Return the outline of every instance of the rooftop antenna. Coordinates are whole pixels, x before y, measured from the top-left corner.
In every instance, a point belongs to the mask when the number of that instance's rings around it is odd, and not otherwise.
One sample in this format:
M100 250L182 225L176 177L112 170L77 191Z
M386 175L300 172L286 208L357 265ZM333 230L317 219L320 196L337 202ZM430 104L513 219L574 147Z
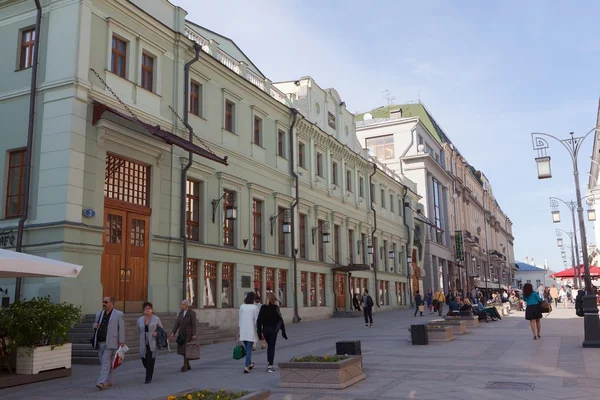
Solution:
M387 89L382 92L383 94L384 99L386 99L387 103L388 106L392 104L392 101L396 98L390 94L392 93Z

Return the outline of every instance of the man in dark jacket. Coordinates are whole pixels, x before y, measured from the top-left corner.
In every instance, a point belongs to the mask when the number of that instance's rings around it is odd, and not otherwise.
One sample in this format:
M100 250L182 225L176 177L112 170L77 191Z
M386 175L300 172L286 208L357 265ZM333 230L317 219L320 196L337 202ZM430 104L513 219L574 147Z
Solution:
M368 290L366 289L364 290L363 301L363 306L365 325L367 327L372 327L373 323L372 310L374 303L372 298L369 294Z
M416 318L417 312L420 312L420 315L423 316L423 312L419 310L419 308L422 304L423 306L423 301L422 296L421 296L419 291L417 289L415 297L415 310L414 315Z
M583 298L585 294L584 290L579 289L576 297L575 304L576 315L582 317L584 316L584 312L583 310L584 306L584 302Z

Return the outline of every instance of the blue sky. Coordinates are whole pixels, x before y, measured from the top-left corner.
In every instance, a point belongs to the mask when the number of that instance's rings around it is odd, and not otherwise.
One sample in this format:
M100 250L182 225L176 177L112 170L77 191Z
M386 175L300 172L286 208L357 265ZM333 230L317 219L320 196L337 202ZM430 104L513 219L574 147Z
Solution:
M561 207L563 224L552 224L548 197L555 196L568 200L575 197L570 157L559 143L551 143L553 179L538 181L530 132L545 132L566 138L569 132L586 134L595 125L600 92L597 84L600 61L600 28L596 16L600 15L600 2L582 1L563 3L552 1L418 1L256 0L251 2L229 1L171 0L188 11L188 19L233 39L268 78L275 82L311 75L322 87L335 87L351 111L362 112L386 104L382 91L389 90L397 103L422 100L451 139L471 164L483 171L490 180L498 202L514 223L515 258L534 257L539 266L546 258L555 271L563 268L559 250L556 246L555 228L570 229L570 217L565 207ZM579 162L582 187L585 195L593 138L590 134L583 147ZM593 227L588 224L588 242L595 242Z

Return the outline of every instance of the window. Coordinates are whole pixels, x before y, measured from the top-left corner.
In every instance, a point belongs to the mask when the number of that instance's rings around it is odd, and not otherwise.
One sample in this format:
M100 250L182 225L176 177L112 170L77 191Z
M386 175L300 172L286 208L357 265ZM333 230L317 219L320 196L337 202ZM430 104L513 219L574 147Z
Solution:
M287 305L287 270L281 269L278 270L279 290L279 294L278 292L281 307L286 307Z
M321 153L317 153L316 161L317 175L317 176L322 178L323 176L323 157Z
M266 292L269 292L274 293L275 287L275 276L276 270L273 268L266 268Z
M393 194L390 194L390 210L393 214L394 210L394 198Z
M215 307L216 304L215 299L217 287L217 263L213 261L207 261L205 264L205 269L204 274L205 284L204 307Z
M336 119L334 114L330 112L328 112L328 126L333 129L336 129Z
M390 159L394 159L394 142L393 135L387 135L385 136L375 137L366 139L366 147L368 148L371 155L381 160Z
M310 306L312 307L316 307L317 305L317 274L315 273L310 273Z
M402 198L399 198L398 203L398 212L399 216L402 216L403 214L403 202Z
M361 177L359 177L359 196L362 198L364 198L364 179L361 175Z
M306 165L305 160L305 144L303 143L299 143L298 152L298 165L303 168L307 168L304 166Z
M325 274L318 274L319 284L319 297L320 303L319 301L319 306L326 306L326 295L325 278Z
M338 185L338 165L336 162L332 162L332 184L334 185Z
M278 150L277 155L283 158L287 158L287 155L285 143L285 132L282 130L278 130Z
M191 302L190 307L193 308L199 308L198 297L198 260L187 260L186 265L186 298Z
M235 131L234 118L235 120L235 104L228 100L225 103L225 124L224 129L230 132L234 133Z
M262 267L258 266L254 266L254 288L256 296L262 299L263 298L262 293Z
M190 89L190 108L189 112L197 116L202 116L202 85L195 82L191 82Z
M227 246L234 246L235 236L235 220L228 220L226 217L226 211L227 207L233 207L235 203L235 192L227 190L224 190L225 195L222 201L223 205L223 244Z
M154 62L154 58L146 53L142 53L142 57L141 86L145 89L149 91L153 91Z
M150 177L150 167L133 161L128 160L112 154L107 154L106 158L105 179L105 184L104 193L105 197L145 207L149 207L149 199L150 187L149 183Z
M127 48L127 42L113 35L112 41L111 64L111 72L117 75L122 78L126 79L127 56L126 52Z
M340 242L340 226L338 225L334 225L334 246L335 250L334 257L336 264L340 264L341 243Z
M376 202L375 195L375 186L372 182L370 185L370 195L371 203L375 203Z
M434 214L434 219L435 227L433 228L435 232L435 241L440 244L442 244L442 233L441 212L440 193L441 187L440 189L439 182L435 179L432 180L433 192ZM434 228L437 227L437 229Z
M324 221L323 220L319 220L316 222L318 222L317 226L319 227L317 231L318 233L318 239L317 237L318 243L318 261L323 262L325 254L324 253L323 232L323 225Z
M348 230L348 255L349 261L352 265L354 262L354 231L352 230Z
M263 121L262 119L256 116L255 115L254 120L254 121L253 143L259 146L262 146L262 139Z
M541 284L541 280L537 279L539 280L536 280L536 284L535 288L539 288L539 287ZM527 280L527 283L531 283L530 280Z
M384 272L388 272L388 258L387 254L388 250L388 242L389 241L385 240L383 242L383 252L382 256L384 260Z
M307 284L307 272L301 272L301 292L303 296L303 301L302 303L304 307L308 307Z
M187 191L186 198L187 196L186 211L186 235L188 239L197 241L199 240L200 220L200 182L188 178L187 183Z
M367 239L365 233L361 233L361 244L363 256L363 264L367 265L368 264L368 254L366 250Z
M304 214L299 214L299 257L303 259L306 259L306 228L307 216Z
M384 305L389 305L389 298L388 294L389 288L389 282L387 281L381 281L380 279L379 284L379 304Z
M384 208L386 207L385 198L385 190L383 189L380 190L381 203L381 207Z
M346 190L349 192L353 192L352 183L352 171L350 170L346 170Z
M25 149L9 152L9 158L7 184L7 190L5 212L5 218L12 218L22 216L24 209L23 199L24 189L25 159L26 153Z
M253 250L258 251L262 251L262 212L263 202L257 199L253 199Z
M29 29L21 32L20 60L19 65L19 69L24 69L32 67L33 63L34 43L36 34L35 29Z
M233 307L234 301L233 297L234 291L233 283L234 279L234 266L231 264L223 264L222 269L222 286L221 303L223 308L229 308Z
M285 235L283 231L284 217L283 217L285 210L286 209L282 207L278 207L278 212L279 218L277 219L278 223L278 254L281 255L285 256L286 254L286 248Z

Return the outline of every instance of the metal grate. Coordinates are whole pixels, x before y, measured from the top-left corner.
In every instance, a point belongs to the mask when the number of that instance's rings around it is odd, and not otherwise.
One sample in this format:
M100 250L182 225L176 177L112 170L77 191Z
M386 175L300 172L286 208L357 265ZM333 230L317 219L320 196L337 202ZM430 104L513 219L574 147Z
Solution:
M105 197L138 205L148 207L150 167L131 161L127 160L111 154L107 154L106 159L105 182Z
M489 381L484 389L497 389L504 390L527 391L533 391L536 384L530 383L508 382L501 382Z

